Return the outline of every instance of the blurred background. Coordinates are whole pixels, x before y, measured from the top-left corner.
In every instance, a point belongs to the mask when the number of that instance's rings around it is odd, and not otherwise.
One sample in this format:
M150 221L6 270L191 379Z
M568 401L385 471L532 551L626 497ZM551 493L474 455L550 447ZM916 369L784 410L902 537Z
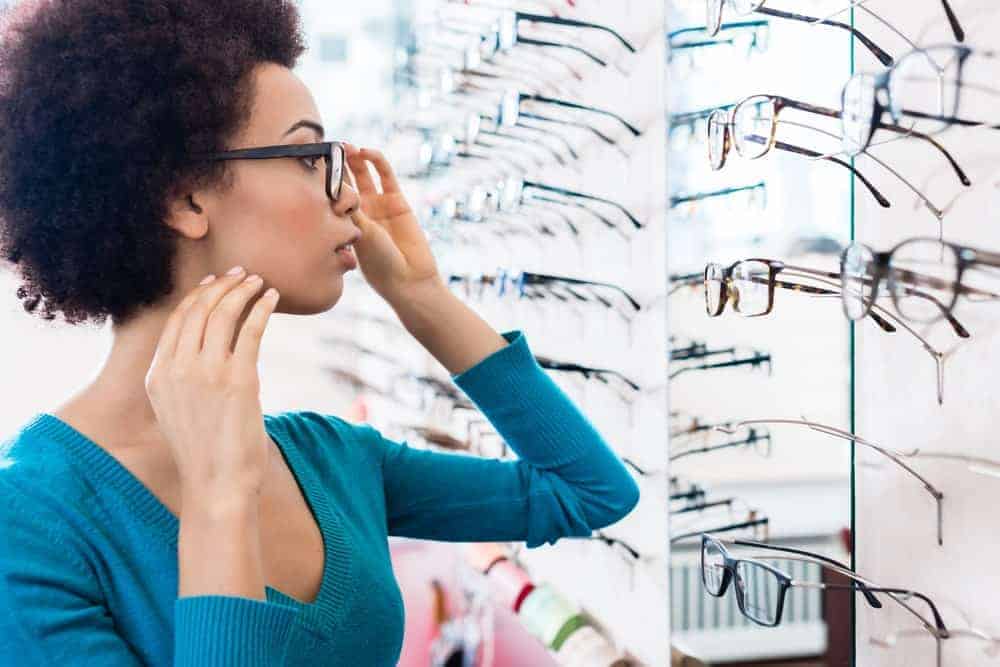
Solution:
M1000 589L992 511L998 492L994 428L998 313L989 303L961 302L955 309L971 334L959 340L941 321L913 325L883 300L888 328L869 317L854 324L844 316L841 252L856 239L882 251L911 236L945 239L1000 252L1000 237L991 223L1000 191L995 48L1000 12L992 1L760 0L498 0L300 1L310 48L297 69L319 104L329 136L384 148L401 175L449 284L499 330L523 329L542 364L604 434L640 483L643 498L631 516L595 535L529 550L515 544L460 545L391 539L394 563L408 611L402 665L527 666L713 665L962 667L997 664L1000 611L990 594ZM336 309L317 317L274 316L264 339L260 365L264 411L313 410L373 424L389 437L445 452L502 458L515 456L354 272ZM62 401L95 372L110 343L109 329L46 323L23 312L14 295L17 277L0 272L1 365L13 387L0 407L0 425L10 433L38 412ZM844 587L858 573L881 586L926 594L955 634L939 637L890 598L878 609ZM756 563L744 606L733 589L717 594L723 553L701 534L725 538L732 555L754 554ZM877 100L888 105L890 75L898 108L925 109L925 117L880 115L884 126L860 143ZM909 465L851 441L853 429ZM947 72L955 52L970 62L961 81ZM778 619L779 576L790 583ZM962 186L942 151L970 177ZM955 280L936 284L946 300ZM949 120L929 127L927 112Z

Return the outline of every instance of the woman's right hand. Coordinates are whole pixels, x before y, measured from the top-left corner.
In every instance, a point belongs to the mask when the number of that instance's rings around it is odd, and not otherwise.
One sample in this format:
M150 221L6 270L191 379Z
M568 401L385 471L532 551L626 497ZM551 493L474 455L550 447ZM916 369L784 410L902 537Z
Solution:
M242 271L200 284L185 297L168 317L144 383L159 426L170 447L180 478L183 504L188 499L224 503L257 498L269 465L270 448L259 400L258 352L265 327L279 297L273 288L255 301L237 333L237 326L248 303L258 294L263 283L259 276L245 280Z

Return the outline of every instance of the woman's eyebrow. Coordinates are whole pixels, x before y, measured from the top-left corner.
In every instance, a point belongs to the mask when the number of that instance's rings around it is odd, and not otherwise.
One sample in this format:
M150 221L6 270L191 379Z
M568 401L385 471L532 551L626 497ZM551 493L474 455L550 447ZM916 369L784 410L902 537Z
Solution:
M296 122L285 132L283 136L287 136L289 134L302 127L306 127L315 130L318 134L319 138L321 138L325 135L325 131L322 125L319 124L312 121L303 119Z

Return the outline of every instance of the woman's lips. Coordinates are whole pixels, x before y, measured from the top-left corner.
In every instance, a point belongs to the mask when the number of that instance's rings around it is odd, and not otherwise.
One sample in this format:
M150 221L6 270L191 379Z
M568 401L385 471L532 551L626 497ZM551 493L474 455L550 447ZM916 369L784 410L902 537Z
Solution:
M357 259L353 250L353 244L344 244L336 248L334 252L335 255L340 261L347 271L357 268Z

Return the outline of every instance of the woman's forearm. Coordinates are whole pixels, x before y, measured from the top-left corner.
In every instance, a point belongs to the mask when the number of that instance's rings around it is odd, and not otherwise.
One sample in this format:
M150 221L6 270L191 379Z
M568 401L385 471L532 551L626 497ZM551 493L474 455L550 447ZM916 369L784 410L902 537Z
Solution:
M453 375L461 373L507 345L506 340L484 320L441 283L423 290L408 298L404 304L395 306L395 310L405 328Z
M178 596L217 595L233 596L266 600L260 541L259 516L259 504L256 499L239 497L225 502L216 502L202 499L184 501L181 511L178 548L179 586Z

